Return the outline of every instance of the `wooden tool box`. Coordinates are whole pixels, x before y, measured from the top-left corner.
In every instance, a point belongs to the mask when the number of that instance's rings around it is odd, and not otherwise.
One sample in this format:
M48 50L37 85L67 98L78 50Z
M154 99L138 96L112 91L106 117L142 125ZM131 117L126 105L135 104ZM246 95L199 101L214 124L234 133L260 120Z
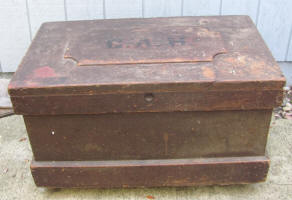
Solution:
M169 18L101 20L45 23L41 27L22 61L9 86L9 90L15 113L23 115L34 156L31 166L32 175L37 186L52 187L95 187L102 188L125 187L180 186L222 184L243 184L264 181L268 173L269 161L265 151L272 109L281 104L285 79L250 18L246 16L214 16L212 17L183 17Z

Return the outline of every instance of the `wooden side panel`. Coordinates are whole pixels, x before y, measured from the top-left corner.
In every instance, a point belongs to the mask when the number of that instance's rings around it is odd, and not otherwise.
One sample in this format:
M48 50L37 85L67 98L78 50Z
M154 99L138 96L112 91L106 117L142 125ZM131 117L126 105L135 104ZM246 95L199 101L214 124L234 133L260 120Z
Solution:
M105 3L105 18L109 19L110 18L138 18L143 16L142 7L142 0L106 0Z
M56 0L49 0L51 1L43 0L28 0L29 17L30 17L32 35L34 36L37 31L42 23L44 22L53 21L64 21L65 19L65 14L64 1Z
M264 155L271 114L271 110L265 110L261 111L232 111L210 112L176 112L154 113L129 113L94 115L71 115L49 116L24 116L25 121L35 159L39 161L53 160L57 161L92 160L115 160L148 159L164 159L210 157L247 156Z
M215 15L219 15L220 13L220 0L184 0L183 5L183 15L186 16L198 16Z
M85 20L98 19L102 19L103 17L103 0L68 0L66 1L65 2L65 6L67 13L67 19L70 20Z
M93 187L95 188L140 187L171 186L184 186L207 185L219 185L244 184L265 181L269 167L269 161L267 157L243 157L221 158L197 159L187 159L183 160L179 159L166 160L124 161L96 161L88 162L84 161L50 162L51 161L43 162L33 161L31 165L32 175L37 186L47 187L68 188L66 187L85 188Z
M276 0L265 0L261 1L260 8L258 23L258 28L264 39L267 44L272 52L272 53L276 60L280 61L284 61L286 55L290 32L292 24L291 16L292 2L291 0L284 0L280 1Z
M175 16L181 16L181 14L182 8L181 8L183 0L148 0L144 1L144 17L156 17Z
M28 22L26 4L25 0L10 0L8 1L1 1L0 4L0 64L0 72L2 67L3 72L10 72L15 71L21 60L30 42L29 24Z
M259 0L222 0L222 12L221 10L222 15L249 15L252 19L255 24L257 20L257 19Z

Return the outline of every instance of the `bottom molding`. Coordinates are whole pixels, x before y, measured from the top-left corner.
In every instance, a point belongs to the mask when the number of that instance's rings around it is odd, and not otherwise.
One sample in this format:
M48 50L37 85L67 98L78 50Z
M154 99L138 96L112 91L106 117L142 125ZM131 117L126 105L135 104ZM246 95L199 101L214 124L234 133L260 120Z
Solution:
M184 186L207 185L218 185L241 184L245 184L265 181L269 167L269 159L264 156L256 156L252 157L236 157L214 158L180 159L148 160L130 160L108 161L31 161L31 171L36 185L43 187L66 188L108 188L131 187L146 187L169 186Z

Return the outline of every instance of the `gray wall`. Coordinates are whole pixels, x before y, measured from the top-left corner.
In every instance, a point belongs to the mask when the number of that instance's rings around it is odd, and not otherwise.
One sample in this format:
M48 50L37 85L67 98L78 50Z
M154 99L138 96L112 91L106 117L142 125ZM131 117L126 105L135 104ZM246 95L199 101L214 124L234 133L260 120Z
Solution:
M291 40L292 28L292 0L1 0L0 5L0 68L5 72L10 72L15 71L20 61L41 23L48 21L73 20L121 18L142 17L188 16L205 15L234 15L241 14L248 15L252 18L272 52L277 61L292 61L292 44Z

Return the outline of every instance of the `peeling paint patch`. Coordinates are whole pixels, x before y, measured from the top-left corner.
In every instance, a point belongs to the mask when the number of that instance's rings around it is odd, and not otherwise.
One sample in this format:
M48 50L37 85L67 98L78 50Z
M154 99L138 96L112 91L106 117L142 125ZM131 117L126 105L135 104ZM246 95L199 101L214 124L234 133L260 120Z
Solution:
M212 69L208 67L203 67L202 71L203 69L203 76L207 78L214 79L215 78L215 74L213 70L214 69Z
M36 82L32 81L25 81L26 86L32 87L36 87L38 84Z
M95 151L101 151L102 150L101 147L97 146L99 145L93 144L86 144L84 148L84 150L88 152Z
M56 77L56 75L55 70L48 66L44 66L44 67L39 68L35 70L34 71L33 77L36 78L41 78Z
M163 137L165 145L165 155L168 155L168 133L164 133Z

